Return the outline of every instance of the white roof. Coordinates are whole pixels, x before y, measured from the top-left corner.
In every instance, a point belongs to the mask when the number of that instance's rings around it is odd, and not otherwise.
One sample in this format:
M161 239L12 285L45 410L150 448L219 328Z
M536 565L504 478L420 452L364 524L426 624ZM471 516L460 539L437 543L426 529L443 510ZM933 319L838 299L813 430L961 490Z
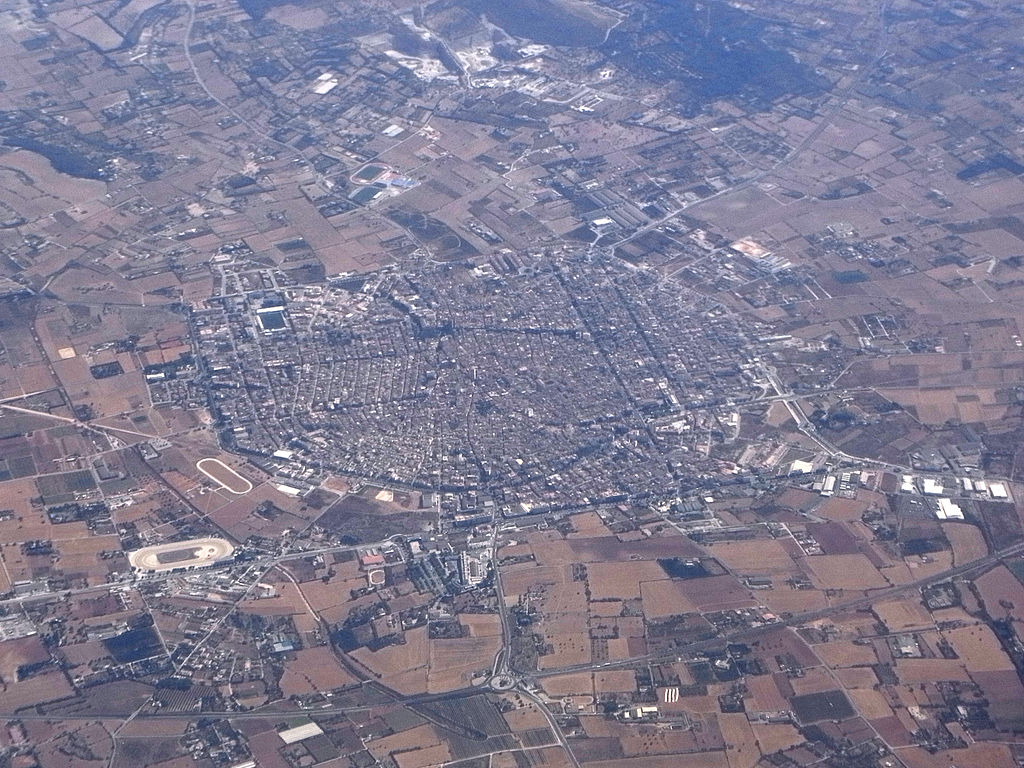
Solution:
M306 739L315 736L323 734L323 730L315 723L312 722L279 732L278 734L286 744L292 744Z
M953 519L960 520L964 519L964 515L960 507L947 498L940 498L938 504L937 517L940 519Z
M943 486L932 478L925 478L923 481L923 493L930 495L937 495L941 494L943 490Z
M1000 482L993 482L989 484L988 489L991 495L995 498L1007 498L1008 494L1005 485Z
M339 84L339 80L336 76L329 72L325 72L314 81L313 92L319 95L325 95L335 88Z

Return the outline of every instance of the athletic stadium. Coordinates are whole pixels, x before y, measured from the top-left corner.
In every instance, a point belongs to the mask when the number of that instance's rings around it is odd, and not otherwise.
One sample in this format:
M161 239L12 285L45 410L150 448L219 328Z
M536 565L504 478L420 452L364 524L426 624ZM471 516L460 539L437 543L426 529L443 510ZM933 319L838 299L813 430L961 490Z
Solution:
M129 553L128 557L130 565L136 573L160 573L180 570L184 571L207 567L232 559L235 547L225 539L217 538L202 538L150 546Z

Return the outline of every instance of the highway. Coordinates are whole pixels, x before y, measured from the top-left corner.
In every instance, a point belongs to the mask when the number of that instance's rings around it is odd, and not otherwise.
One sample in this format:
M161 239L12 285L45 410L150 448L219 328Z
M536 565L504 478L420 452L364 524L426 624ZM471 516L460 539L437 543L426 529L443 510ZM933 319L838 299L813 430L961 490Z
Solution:
M609 245L610 252L614 253L616 248L650 231L655 230L674 219L712 201L727 197L747 189L792 163L821 136L843 109L857 88L882 60L888 51L888 31L885 24L885 17L892 0L883 0L879 4L877 17L879 25L878 37L871 61L860 68L845 86L834 94L830 106L821 115L814 128L784 157L768 169L757 172L731 186L681 207L637 229L630 234Z
M66 598L85 594L107 592L112 589L129 588L142 584L150 584L183 577L186 575L207 574L232 567L234 563L221 563L187 574L176 572L158 572L134 579L66 590L39 592L0 600L0 606L16 606L34 602ZM267 556L249 561L250 566L259 566L268 570L289 561L333 553L354 552L362 549L378 547L392 543L397 534L380 541L363 543L356 545L343 545L307 550L298 550L271 556Z
M1024 553L1024 540L984 557L912 582L872 591L865 595L812 611L795 614L784 620L763 626L747 628L721 634L708 640L687 644L670 653L650 654L612 662L592 663L547 670L532 675L532 679L541 679L569 673L602 670L634 666L639 663L666 663L711 648L719 648L728 643L749 640L783 627L803 626L824 618L868 607L875 603L919 591L927 586L983 571L1004 559Z
M668 663L734 642L751 640L782 627L796 627L839 614L868 607L875 603L916 592L929 585L981 572L1004 559L1024 553L1024 540L975 560L912 582L882 589L817 610L796 614L780 622L723 633L713 638L680 646L669 653L656 653L608 662L589 663L545 670L532 674L520 681L514 690L534 701L549 719L553 719L543 702L532 689L536 681L565 674L631 667L640 664ZM477 695L488 690L484 687L467 687L444 693L402 696L374 682L364 683L396 696L391 704L364 705L315 708L290 711L318 715L334 715L352 713L390 706L409 706ZM286 710L275 710L271 704L269 709L241 712L231 710L183 712L150 711L137 713L136 719L156 718L193 719L199 716L256 719L277 717L290 712ZM19 711L0 712L0 717L39 720L87 720L122 719L131 714L121 710L100 710L81 714L25 712ZM357 549L359 547L334 547L308 552L289 553L267 561L272 566L291 559L319 554ZM101 586L78 591L83 592L108 588ZM507 663L506 654L498 662ZM39 597L55 597L51 594Z

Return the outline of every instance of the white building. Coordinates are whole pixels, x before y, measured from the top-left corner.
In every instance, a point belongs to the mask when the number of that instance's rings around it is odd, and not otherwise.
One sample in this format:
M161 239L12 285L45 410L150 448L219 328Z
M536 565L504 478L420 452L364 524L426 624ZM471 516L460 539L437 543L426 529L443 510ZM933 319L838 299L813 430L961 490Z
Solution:
M278 734L285 744L292 744L316 736L323 734L323 730L315 723L311 722L306 724L281 731Z
M964 520L964 515L960 507L954 503L948 498L940 498L938 502L938 508L936 514L939 519L946 520Z

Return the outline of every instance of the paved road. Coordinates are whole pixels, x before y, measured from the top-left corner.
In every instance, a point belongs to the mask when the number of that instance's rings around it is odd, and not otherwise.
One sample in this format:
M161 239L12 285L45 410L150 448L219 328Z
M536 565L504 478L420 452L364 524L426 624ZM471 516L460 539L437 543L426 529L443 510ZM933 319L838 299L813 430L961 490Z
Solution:
M61 599L84 594L104 592L119 588L130 588L143 584L150 584L183 577L182 573L167 572L151 574L136 580L108 583L74 589L42 592L0 600L0 606L12 606L41 601ZM391 542L400 534L396 534L383 540L352 545L335 546L309 550L300 550L259 558L249 561L250 565L263 567L269 569L289 561L326 554L352 552L367 548L380 547ZM192 574L200 573L207 574L232 567L233 563L215 565Z
M742 640L748 640L782 627L802 626L821 619L870 606L878 602L916 592L927 586L984 570L1003 559L1024 553L1024 540L984 557L912 582L874 591L864 596L841 602L828 607L794 615L787 619L764 626L747 628L721 634L708 640L687 644L669 653L656 653L613 662L592 663L541 671L533 675L532 679L542 679L562 674L627 667L641 663L671 662L679 657Z
M801 626L817 620L869 606L880 601L918 591L929 585L981 571L1004 559L1024 553L1024 540L979 559L909 583L871 592L867 595L838 603L828 607L795 615L783 621L764 626L743 629L721 634L711 639L687 644L667 653L650 654L612 662L582 664L541 671L530 676L529 681L535 681L564 674L628 667L646 663L665 663L731 642L750 640L781 627ZM242 712L220 710L199 712L173 712L157 711L140 713L137 718L193 719L197 717L272 718L287 714L288 710ZM87 714L0 712L0 717L39 720L82 720L123 719L129 713L113 710L99 710ZM477 695L487 690L481 687L467 687L444 693L397 696L392 704L396 706L423 704ZM317 715L332 715L358 712L390 705L385 703L376 705L343 706L291 711ZM522 683L516 690L536 702L548 717L552 716L538 697ZM282 561L295 557L305 556L310 553L292 553L276 559ZM328 548L318 552L340 551L347 548Z
M193 720L203 717L239 719L279 719L298 715L321 716L339 715L398 707L404 707L428 704L488 693L488 689L483 687L466 687L443 693L402 696L396 694L373 681L362 684L380 693L394 696L393 700L373 704L284 709L279 706L281 702L274 702L262 709L246 711L228 710L176 711L156 710L139 712L135 719ZM70 720L85 721L108 720L122 720L133 714L128 710L100 709L77 713L60 711L56 707L49 713L33 711L0 712L0 718L27 720Z
M811 146L832 123L854 94L855 90L883 59L888 51L888 31L885 24L884 17L890 6L892 0L883 0L878 7L879 32L871 62L860 68L856 75L840 91L833 93L830 105L821 115L814 129L784 157L767 170L759 171L732 186L701 199L684 205L613 243L609 247L614 254L616 248L685 214L689 214L695 209L710 202L745 190L794 162L807 149Z

